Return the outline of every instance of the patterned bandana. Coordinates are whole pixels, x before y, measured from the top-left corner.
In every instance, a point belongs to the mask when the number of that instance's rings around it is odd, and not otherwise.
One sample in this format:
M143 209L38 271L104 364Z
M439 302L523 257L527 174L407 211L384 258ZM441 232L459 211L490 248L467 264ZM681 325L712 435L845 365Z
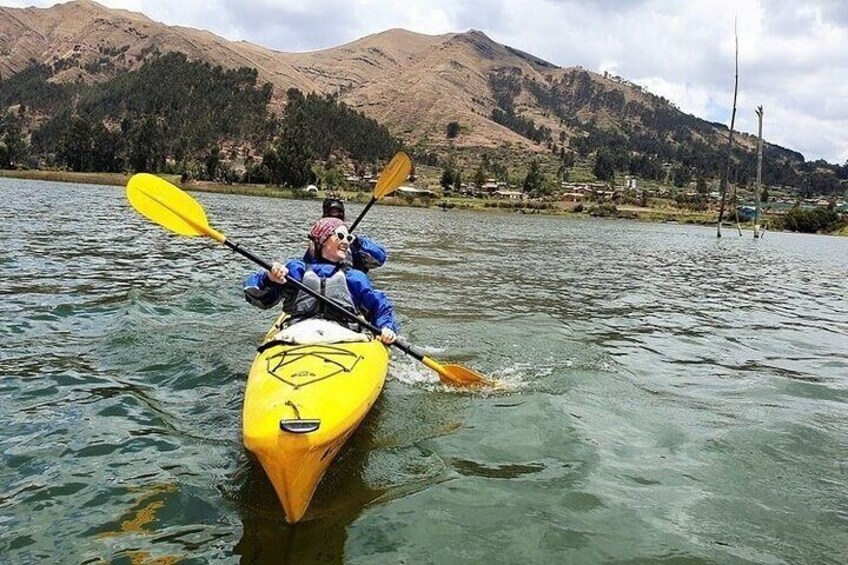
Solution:
M330 217L326 217L320 219L314 224L309 233L309 237L319 246L323 245L329 236L333 234L339 226L343 226L345 225L343 221L337 218Z

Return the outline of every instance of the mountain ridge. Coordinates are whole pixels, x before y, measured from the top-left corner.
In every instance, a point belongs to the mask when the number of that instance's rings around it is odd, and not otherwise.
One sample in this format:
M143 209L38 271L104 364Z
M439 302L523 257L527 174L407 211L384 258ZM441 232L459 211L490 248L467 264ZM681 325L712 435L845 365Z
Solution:
M726 143L727 128L681 112L667 101L623 80L604 76L579 67L561 67L513 47L496 43L480 30L429 36L397 28L366 36L341 45L304 53L285 53L246 41L229 41L206 30L164 25L136 12L107 8L91 0L77 0L47 8L0 8L0 77L20 72L34 61L54 66L53 82L102 81L119 70L133 69L158 52L183 52L190 60L200 60L227 68L249 67L257 69L260 81L273 84L272 107L281 111L288 88L337 96L341 102L384 124L407 144L426 148L504 148L529 154L571 151L597 127L621 132L629 137L654 127L664 142L675 143L675 135L702 141L717 153L720 143ZM772 145L767 146L781 158L803 161L799 153ZM755 148L755 137L741 132L736 141L747 153ZM460 125L460 135L448 141L444 132L451 121ZM499 93L494 85L501 78L506 86Z

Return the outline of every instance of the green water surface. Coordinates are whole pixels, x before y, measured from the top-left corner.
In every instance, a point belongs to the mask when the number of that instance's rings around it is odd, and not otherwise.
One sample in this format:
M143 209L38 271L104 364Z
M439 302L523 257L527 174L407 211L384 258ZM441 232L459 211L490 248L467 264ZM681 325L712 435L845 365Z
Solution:
M254 350L276 313L254 309L243 300L240 282L254 267L210 241L174 237L131 212L119 188L0 179L0 560L9 563L729 563L845 563L848 544L848 238L771 233L759 241L730 232L718 241L712 228L508 214L374 207L360 229L386 243L390 262L372 274L375 285L391 295L405 336L437 359L458 361L503 381L507 391L487 394L445 389L428 369L395 351L385 391L321 484L304 523L288 526L266 477L241 447L241 401ZM306 230L320 209L320 203L198 193L215 227L261 256L281 260L303 252Z

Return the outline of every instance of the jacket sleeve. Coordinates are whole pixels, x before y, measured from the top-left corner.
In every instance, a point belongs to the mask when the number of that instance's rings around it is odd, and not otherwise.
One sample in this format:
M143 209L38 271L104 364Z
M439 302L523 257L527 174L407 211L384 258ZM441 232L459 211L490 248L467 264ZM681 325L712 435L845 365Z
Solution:
M353 299L358 309L366 312L368 321L380 329L388 327L399 334L399 327L394 316L393 305L384 292L374 289L367 275L355 269L350 269L346 274L349 287Z
M374 269L384 265L387 259L387 253L385 247L380 243L367 237L362 236L358 236L351 247L352 261L354 268L366 272L370 269Z
M285 264L289 272L288 277L299 282L302 282L305 270L305 264L302 260L292 259ZM297 290L290 285L284 285L284 288L289 288L292 290Z
M252 274L245 280L243 288L245 297L247 302L261 309L267 309L272 307L278 303L282 297L282 286L270 280L267 271L263 270Z
M267 309L272 307L279 303L285 296L289 292L297 291L290 285L281 285L270 280L268 272L263 270L252 274L245 281L243 288L246 300L251 304L262 309ZM286 264L290 277L298 281L302 280L304 269L304 265L302 261L292 260Z

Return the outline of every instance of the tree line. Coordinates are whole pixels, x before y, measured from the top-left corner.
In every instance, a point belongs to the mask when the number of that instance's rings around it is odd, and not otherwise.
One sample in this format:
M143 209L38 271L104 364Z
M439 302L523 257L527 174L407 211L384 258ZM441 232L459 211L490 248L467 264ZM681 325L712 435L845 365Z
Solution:
M108 81L94 84L75 83L57 84L49 82L55 69L38 63L0 82L0 107L13 109L0 114L0 167L57 168L75 171L102 172L141 171L174 173L204 179L243 180L224 164L220 148L226 143L240 154L224 156L243 158L247 180L299 187L314 180L313 165L334 155L365 163L388 158L400 144L382 125L345 106L334 97L288 90L285 112L279 117L268 110L273 91L270 83L259 84L256 68L226 69L203 62L189 61L183 53L154 54L136 70L116 72Z
M0 167L59 168L77 171L146 171L175 173L203 179L237 180L299 186L315 181L316 172L337 180L340 171L332 163L334 157L350 158L361 166L389 157L400 145L386 128L330 96L287 91L285 111L279 116L268 111L273 86L259 83L255 68L226 69L187 59L182 53L152 54L136 71L115 71L110 80L95 84L50 82L52 75L74 61L44 65L33 62L27 69L0 81L0 115ZM558 159L558 179L565 179L576 158L593 161L595 177L609 182L618 173L684 186L720 176L726 160L723 150L707 140L717 126L681 112L660 97L652 107L636 100L626 100L619 90L605 88L583 71L572 71L547 84L524 78L517 68L490 73L488 82L496 104L491 119L548 148ZM841 194L848 178L848 163L840 167L823 161L805 162L802 155L771 145L765 147L763 178L766 185L794 187L804 196ZM516 112L514 100L526 90L544 110L577 133L567 141L563 132L554 140L551 130ZM751 185L756 171L756 153L735 146L730 181L738 185ZM617 127L599 125L595 119L580 121L577 114L586 108L618 116ZM474 181L487 174L504 179L495 162L481 164L482 173L474 172ZM459 171L447 167L441 184L458 186ZM244 173L236 174L226 163L237 157L245 163ZM447 128L448 140L460 135L461 124L452 121ZM416 155L422 165L441 162L436 154ZM221 155L223 146L230 147L231 155ZM526 185L537 189L536 181Z
M669 180L679 188L699 179L715 179L721 176L727 162L726 148L715 142L717 132L727 131L726 125L710 123L680 111L664 98L644 93L650 104L638 99L627 100L620 89L605 87L583 70L574 70L548 83L525 78L518 68L507 68L489 74L489 86L497 107L493 110L492 119L534 142L547 145L565 166L570 152L583 159L594 159L594 172L599 180L612 180L615 172L657 181ZM791 187L804 196L841 194L848 179L848 162L840 166L821 161L806 162L801 154L773 145L766 145L764 152L763 181L766 185ZM515 99L525 90L533 97L546 115L559 120L560 125L577 132L569 141L562 132L557 140L552 138L550 129L515 111ZM733 149L729 182L743 186L751 185L756 176L756 152L736 145ZM589 110L593 115L608 116L616 125L599 125L597 118L582 120L577 116Z

